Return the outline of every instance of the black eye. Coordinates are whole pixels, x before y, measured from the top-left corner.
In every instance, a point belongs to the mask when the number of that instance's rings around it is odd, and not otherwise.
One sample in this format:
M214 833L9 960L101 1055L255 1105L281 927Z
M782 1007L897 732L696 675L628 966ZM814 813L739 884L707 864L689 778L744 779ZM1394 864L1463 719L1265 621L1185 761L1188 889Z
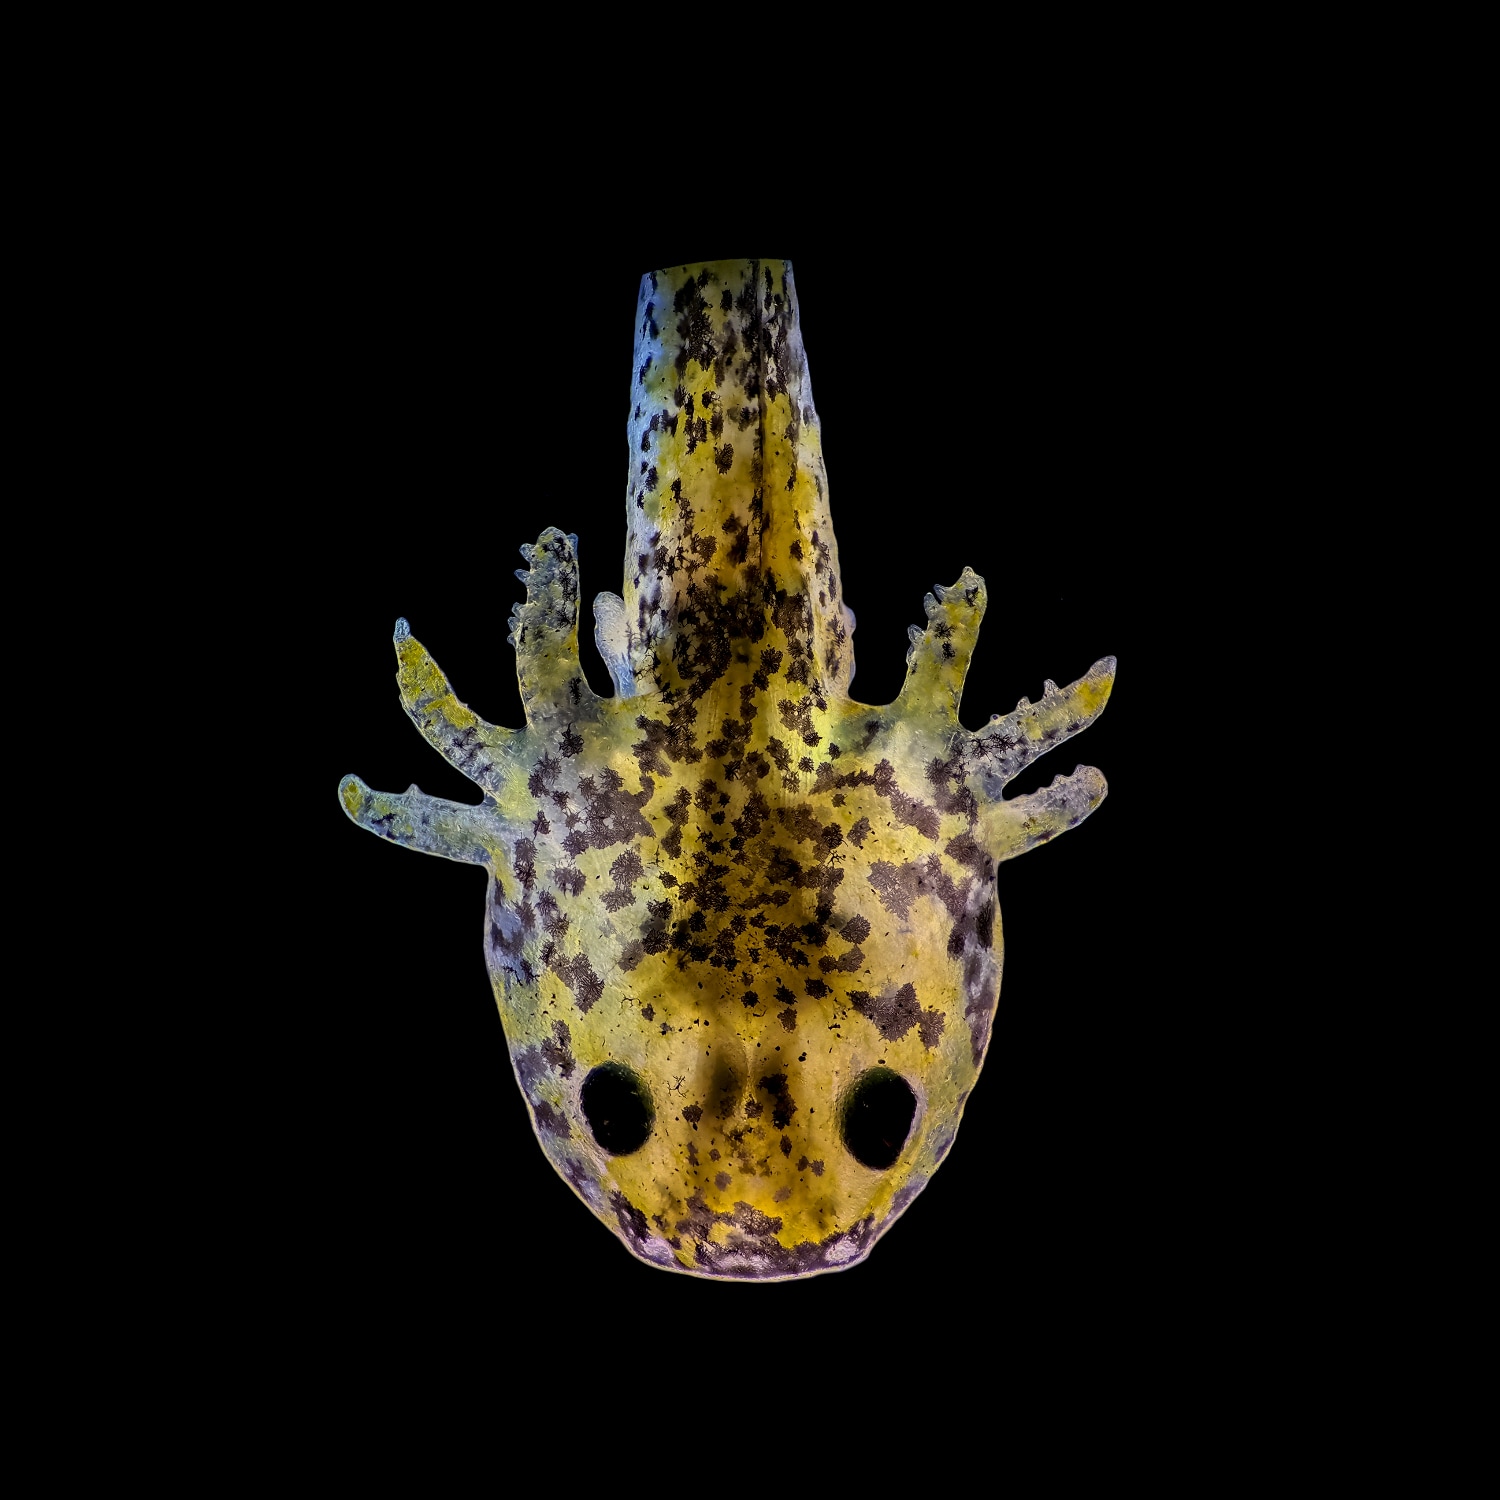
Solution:
M901 1076L888 1068L878 1067L867 1070L853 1085L844 1102L841 1129L845 1146L861 1164L876 1170L888 1169L898 1158L909 1134L917 1102L911 1087Z
M641 1148L651 1135L655 1112L649 1089L636 1073L622 1064L611 1062L594 1068L584 1080L581 1091L582 1108L596 1142L611 1155L627 1155Z

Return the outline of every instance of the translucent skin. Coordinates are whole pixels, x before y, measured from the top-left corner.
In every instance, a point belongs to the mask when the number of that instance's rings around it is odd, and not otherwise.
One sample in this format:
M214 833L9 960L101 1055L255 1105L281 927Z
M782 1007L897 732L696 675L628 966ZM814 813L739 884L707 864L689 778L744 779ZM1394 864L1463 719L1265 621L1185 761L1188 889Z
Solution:
M779 1280L856 1264L926 1183L950 1147L986 1051L1002 971L995 866L1083 820L1105 797L1103 776L1085 767L1024 798L1003 799L1005 782L1102 712L1113 682L1114 660L971 734L958 723L960 692L987 599L983 580L966 568L955 585L926 596L926 630L913 629L906 682L896 703L876 709L851 700L853 617L844 605L823 460L788 265L749 261L682 267L644 277L637 313L625 591L595 600L596 639L616 692L596 697L579 667L576 539L550 527L524 553L527 597L510 622L527 725L515 731L486 724L464 706L402 620L395 631L401 701L425 738L485 793L477 807L342 781L339 797L352 820L390 840L488 869L486 956L512 1059L544 1152L587 1205L645 1262L699 1276ZM890 1166L865 1166L849 1151L842 1123L855 1083L877 1066L899 1073L916 1099L911 1127ZM603 1149L582 1103L583 1082L607 1062L631 1069L655 1111L645 1143L621 1155ZM551 1227L530 1227L543 1250Z

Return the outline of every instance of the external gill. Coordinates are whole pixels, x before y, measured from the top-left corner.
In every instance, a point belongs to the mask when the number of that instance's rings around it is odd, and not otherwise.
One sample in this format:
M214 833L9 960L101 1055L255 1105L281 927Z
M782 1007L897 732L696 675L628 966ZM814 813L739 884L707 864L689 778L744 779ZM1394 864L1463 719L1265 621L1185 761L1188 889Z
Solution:
M579 605L579 582L576 537L549 526L534 544L524 544L520 550L530 567L515 574L527 587L526 601L512 608L509 639L515 645L519 684L528 724L533 726L555 720L573 719L599 702L586 680L579 659L577 628Z
M411 634L406 619L398 619L393 637L398 657L398 687L403 707L425 739L456 769L492 795L499 787L505 753L516 737L516 731L490 724L458 700L440 666Z
M997 862L1010 858L1079 823L1101 803L1108 791L1104 776L1093 767L1082 767L1029 795L1005 801L1003 787L1037 757L1086 728L1102 712L1114 683L1115 657L1101 658L1083 677L1061 690L1049 679L1037 705L1023 697L1010 715L995 715L982 730L972 735L958 724L962 689L987 601L984 580L966 566L955 586L935 588L925 599L927 628L910 627L907 676L898 703L902 716L927 720L955 735L966 780L977 801L986 844Z
M962 690L987 602L984 580L967 566L952 587L937 586L924 599L927 622L925 630L915 626L909 628L908 671L898 703L903 716L933 718L957 727Z
M526 755L527 732L491 725L460 701L436 661L400 618L392 635L398 659L397 681L402 704L420 733L450 764L487 793L485 803L473 806L430 796L414 785L402 794L374 792L358 777L346 776L339 785L340 802L354 822L385 839L427 853L474 864L506 864L508 842L492 811ZM530 566L516 574L527 585L527 598L512 611L510 638L516 649L518 677L530 729L564 723L591 712L600 701L588 686L579 663L577 637L578 593L577 538L552 527L520 550Z
M1060 691L1050 679L1045 682L1042 700L1034 705L1024 696L1009 715L995 717L974 736L979 760L988 776L998 778L1002 785L1017 776L1032 760L1088 727L1104 709L1115 681L1116 659L1110 655L1095 662L1086 675Z
M596 648L608 671L618 697L624 699L636 696L639 690L632 661L634 643L622 599L613 593L603 592L596 596L594 606Z
M372 791L359 777L350 775L340 781L339 800L354 823L382 838L417 851L467 863L486 865L493 863L495 830L484 805L469 806L425 794L414 784L403 794Z
M403 707L424 738L456 769L494 797L504 776L508 754L514 752L519 732L489 724L458 699L441 668L411 632L407 620L398 619L392 636L398 659L397 683ZM419 851L467 863L486 864L493 858L495 828L487 813L487 804L469 805L429 796L414 784L403 794L372 791L358 776L345 776L339 784L340 803L353 822L382 838Z
M1071 775L1057 777L1049 786L1023 796L980 806L986 845L998 863L1014 857L1079 824L1100 805L1109 791L1103 774L1092 766L1077 767Z

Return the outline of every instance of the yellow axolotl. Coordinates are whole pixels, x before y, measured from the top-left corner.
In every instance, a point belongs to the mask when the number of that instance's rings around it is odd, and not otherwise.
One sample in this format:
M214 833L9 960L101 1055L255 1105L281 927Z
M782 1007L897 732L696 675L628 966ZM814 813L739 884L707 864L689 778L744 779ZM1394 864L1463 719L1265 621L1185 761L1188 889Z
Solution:
M985 1055L1002 972L996 865L1079 823L1105 798L1104 777L1083 767L1030 795L1004 800L1005 782L1101 713L1115 677L1113 659L971 734L958 723L960 695L987 596L972 570L926 596L926 630L912 627L906 681L895 703L875 708L851 699L853 614L845 607L822 452L789 264L750 260L686 266L643 277L637 313L624 593L595 599L595 638L615 694L597 697L579 667L577 538L550 527L524 548L526 598L510 619L527 726L496 728L467 709L402 619L395 629L400 699L425 739L484 791L479 805L376 791L350 776L338 788L347 815L382 838L488 870L486 957L514 1068L545 1154L592 1211L644 1262L711 1278L783 1280L857 1264L926 1184L950 1147Z

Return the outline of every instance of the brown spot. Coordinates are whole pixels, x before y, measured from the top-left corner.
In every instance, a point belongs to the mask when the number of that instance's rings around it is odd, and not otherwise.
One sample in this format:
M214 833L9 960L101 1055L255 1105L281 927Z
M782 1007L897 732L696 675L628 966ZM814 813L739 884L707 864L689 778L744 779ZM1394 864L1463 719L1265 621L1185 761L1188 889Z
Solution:
M553 1022L552 1037L541 1043L541 1053L548 1065L560 1072L565 1079L571 1077L575 1067L575 1060L570 1049L571 1038L569 1028L562 1020Z
M533 1102L533 1108L538 1130L563 1138L571 1137L571 1130L568 1120L547 1101Z
M943 851L958 863L972 869L983 879L987 881L994 878L994 868L992 860L970 833L965 832L950 840Z
M580 1011L586 1014L602 995L605 982L597 975L587 957L580 954L571 959L553 965L554 970L572 992Z
M925 1050L930 1050L936 1046L945 1028L946 1018L944 1013L930 1007L923 1012L918 1024L920 1039Z
M737 1202L732 1218L735 1225L754 1237L766 1237L776 1234L781 1230L783 1223L782 1218L769 1216L745 1202Z
M911 906L918 893L918 874L914 865L908 864L897 866L885 861L875 861L870 867L868 880L884 908L903 921L909 916Z
M756 1085L774 1096L774 1104L772 1117L773 1123L778 1129L784 1129L790 1122L798 1108L790 1093L785 1074L779 1073L762 1077Z
M916 1025L925 1050L930 1050L937 1042L945 1026L945 1015L936 1009L921 1010L914 984L908 982L892 994L873 996L863 991L851 991L848 998L856 1011L874 1023L883 1038L888 1041L900 1040Z
M648 1221L644 1212L632 1205L623 1193L617 1190L612 1195L610 1200L617 1213L621 1229L639 1245L649 1239Z

